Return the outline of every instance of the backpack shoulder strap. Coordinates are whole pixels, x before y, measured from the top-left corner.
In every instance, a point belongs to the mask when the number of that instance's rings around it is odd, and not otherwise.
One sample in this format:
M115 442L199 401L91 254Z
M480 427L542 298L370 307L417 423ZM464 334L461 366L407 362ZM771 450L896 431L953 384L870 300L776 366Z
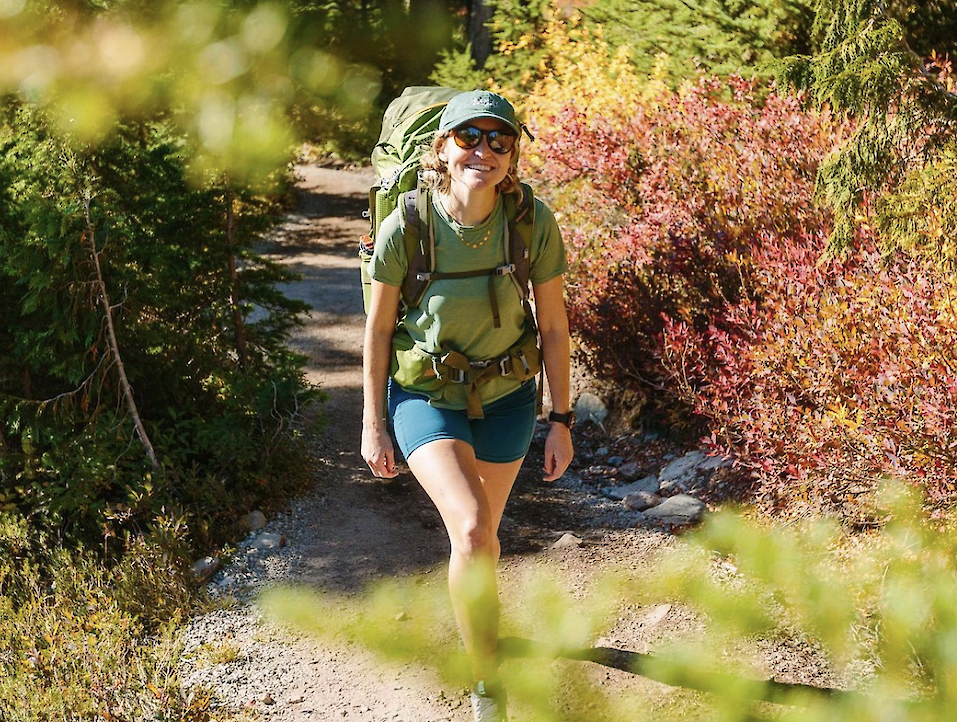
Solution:
M530 267L530 249L534 232L535 210L534 191L526 184L520 184L521 196L517 198L511 193L505 200L505 209L508 228L508 237L505 251L507 263L514 264L515 269L511 276L522 299L527 299L529 295Z
M434 271L434 230L431 221L431 197L427 190L418 187L402 194L400 224L402 229L408 265L405 279L402 285L402 298L407 307L415 307L420 303Z

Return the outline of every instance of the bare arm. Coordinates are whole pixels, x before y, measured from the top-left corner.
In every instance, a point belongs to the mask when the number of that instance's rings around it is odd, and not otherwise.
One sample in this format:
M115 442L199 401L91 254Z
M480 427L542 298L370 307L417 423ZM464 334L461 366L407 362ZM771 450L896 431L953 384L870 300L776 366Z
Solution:
M559 276L541 284L534 284L534 291L538 324L541 337L544 367L548 382L553 411L566 414L570 409L570 351L569 330L563 295L563 277ZM562 476L573 458L574 453L570 429L562 423L551 423L545 446L544 481L553 481Z
M361 443L361 454L375 476L389 478L397 476L395 465L395 451L387 429L385 417L385 394L391 359L392 339L395 329L400 292L399 288L373 280L370 312L366 321L363 350L363 421Z

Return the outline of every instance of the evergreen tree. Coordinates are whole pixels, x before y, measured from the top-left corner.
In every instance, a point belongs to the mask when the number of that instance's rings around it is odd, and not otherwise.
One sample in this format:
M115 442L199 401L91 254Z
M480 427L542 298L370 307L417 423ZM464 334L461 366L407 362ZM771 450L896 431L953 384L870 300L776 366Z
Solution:
M432 77L438 83L462 87L488 84L493 78L496 85L520 95L548 73L552 65L543 39L551 22L565 18L584 29L593 30L612 48L628 47L631 60L639 72L649 75L664 73L675 85L701 71L722 75L771 76L771 62L793 53L808 53L812 45L812 0L603 0L585 4L575 10L566 10L552 0L485 0L491 12L487 25L492 53L481 63L472 48L463 45L445 54Z
M483 61L462 38L458 47L445 53L432 74L432 81L438 84L462 88L486 87L493 83L516 99L533 87L534 83L546 73L549 66L549 54L545 47L544 37L550 21L561 11L556 10L554 0L484 0L485 11L490 15L486 25L491 51ZM476 33L472 27L470 38Z
M812 43L811 30L813 23L812 0L624 0L598 0L581 11L589 20L601 24L605 31L604 38L613 46L630 47L633 61L642 72L651 73L657 57L665 55L670 76L675 83L699 70L718 75L738 74L746 76L769 76L768 63L789 54L810 52Z
M857 126L852 138L819 169L819 192L835 209L835 224L830 251L837 252L851 244L862 224L873 224L881 231L887 251L901 248L929 254L952 266L957 260L957 140L957 93L947 53L953 52L957 37L952 31L957 23L957 4L952 0L937 0L929 3L871 0L817 0L815 27L823 39L819 53L788 58L781 66L780 78L791 86L810 91L812 99L842 115L856 119Z

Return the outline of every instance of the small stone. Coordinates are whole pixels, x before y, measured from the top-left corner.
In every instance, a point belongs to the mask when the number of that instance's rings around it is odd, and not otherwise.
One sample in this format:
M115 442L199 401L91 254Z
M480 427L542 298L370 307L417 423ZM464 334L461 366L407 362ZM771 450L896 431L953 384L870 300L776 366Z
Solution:
M638 478L641 472L641 467L635 462L628 462L618 467L619 473L623 479L630 482Z
M270 705L274 705L275 701L271 694L267 693L262 698L263 704Z
M286 546L288 542L284 535L276 533L263 533L254 540L251 547L255 549L265 550L270 549L278 549Z
M650 613L646 615L639 621L638 626L647 630L656 626L665 619L672 608L672 604L663 604L655 607Z
M661 483L659 491L669 497L678 494L688 492L688 478L683 479L672 479Z
M681 494L665 499L661 504L646 511L647 516L661 522L676 525L689 524L699 522L703 517L707 507L703 502L685 494Z
M407 613L405 612L400 612L394 617L395 621L402 622L407 621L409 618Z
M192 569L194 577L200 584L205 584L213 577L220 567L220 563L219 558L208 556L197 561L192 565Z
M254 510L243 516L240 521L243 528L247 531L257 531L265 527L267 523L265 515L260 510Z
M651 475L627 485L616 487L610 487L603 490L603 493L609 498L620 501L624 500L629 494L642 491L646 492L657 493L660 487L657 476Z
M600 398L593 393L585 392L580 395L575 405L574 409L577 419L580 423L591 422L600 426L606 418L608 414L607 408Z
M559 549L573 547L579 547L583 543L581 539L570 533L565 533L550 547L553 549Z
M702 462L707 458L704 452L700 451L693 451L671 462L657 474L662 482L667 482L691 475Z
M642 512L659 505L663 502L663 498L657 494L647 491L637 491L630 493L623 498L623 505L628 509L634 511Z

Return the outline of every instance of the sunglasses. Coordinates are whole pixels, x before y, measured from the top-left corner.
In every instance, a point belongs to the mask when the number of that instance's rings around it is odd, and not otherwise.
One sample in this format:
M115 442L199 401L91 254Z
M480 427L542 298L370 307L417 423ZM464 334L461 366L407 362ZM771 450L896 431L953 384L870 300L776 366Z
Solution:
M484 136L490 149L497 154L506 154L512 151L517 139L516 135L508 131L495 130L485 131L473 126L463 126L451 130L451 136L458 147L464 149L473 149L478 146Z

